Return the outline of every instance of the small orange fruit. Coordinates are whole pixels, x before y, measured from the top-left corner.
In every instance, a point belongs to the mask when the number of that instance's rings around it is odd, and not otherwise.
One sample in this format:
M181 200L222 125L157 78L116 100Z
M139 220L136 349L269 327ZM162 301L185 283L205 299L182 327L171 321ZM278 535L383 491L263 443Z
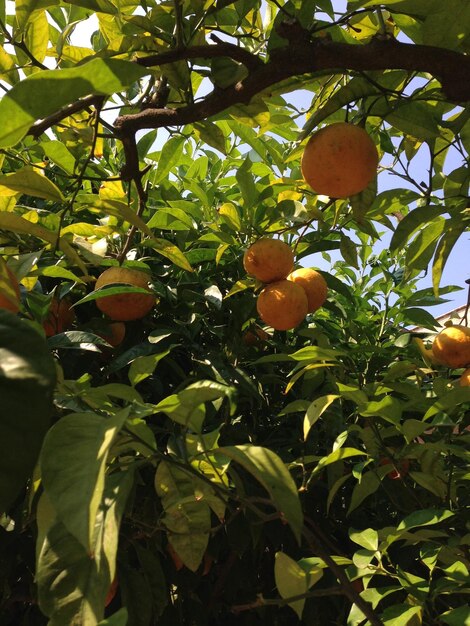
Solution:
M42 324L47 338L60 333L61 333L71 327L76 317L74 309L72 309L70 301L66 298L58 299L59 298L54 298L51 303L48 315Z
M358 193L364 190L376 175L379 158L374 142L363 128L346 122L337 122L321 129L311 136L306 146L302 157L301 168L304 179L318 194L326 195L332 198L344 198Z
M246 271L262 282L269 283L285 279L293 267L294 261L294 255L292 250L289 245L278 239L261 238L249 247L244 254L243 264Z
M155 297L151 292L148 286L149 280L149 276L146 272L129 268L117 267L110 267L101 274L98 278L95 285L95 289L99 289L102 287L122 284L146 289L149 293L125 293L101 297L96 300L97 307L114 321L127 321L141 319L152 309L155 304Z
M257 309L260 316L266 324L277 330L287 330L296 327L306 317L308 310L308 301L306 293L302 287L292 281L286 280L281 280L267 285L261 292L257 301Z
M470 386L470 368L467 368L460 377L459 380L459 384L462 386Z
M20 290L18 281L16 277L10 269L5 265L9 280L10 286L14 291L16 298L11 300L5 293L0 293L0 307L9 311L13 313L18 313L20 308Z
M305 290L308 301L308 312L310 313L314 312L323 305L327 297L328 288L325 280L321 274L312 268L299 268L287 276L287 279L299 285Z
M113 347L116 347L120 345L124 339L126 331L126 327L124 322L113 322L109 324L107 329L97 334L106 341Z
M432 345L432 351L435 358L441 363L451 368L465 367L470 365L470 329L464 326L450 326L443 329L435 338Z

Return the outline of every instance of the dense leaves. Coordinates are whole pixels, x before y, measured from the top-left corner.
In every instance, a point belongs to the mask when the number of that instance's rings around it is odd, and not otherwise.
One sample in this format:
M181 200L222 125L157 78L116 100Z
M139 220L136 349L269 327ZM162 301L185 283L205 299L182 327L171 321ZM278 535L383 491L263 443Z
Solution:
M439 366L426 349L439 326L431 309L465 284L442 286L443 271L455 247L468 235L470 120L468 98L469 11L464 1L397 0L383 3L351 0L340 10L331 0L206 0L114 3L104 0L9 2L0 17L1 128L0 133L0 297L16 297L5 264L22 285L19 316L0 310L0 624L7 626L94 626L307 624L459 626L469 620L468 491L470 388L458 384L462 371ZM243 270L243 252L260 237L279 237L293 248L296 266L318 266L329 288L326 304L291 331L274 331L258 318L255 302L263 285ZM301 177L300 160L308 136L318 128L339 120L358 124L367 130L380 155L378 177L358 195L340 200L316 194ZM149 272L156 307L142 319L127 323L116 341L112 322L96 307L95 279L108 267L121 264ZM128 296L139 289L118 283L106 293ZM419 281L432 275L430 288Z

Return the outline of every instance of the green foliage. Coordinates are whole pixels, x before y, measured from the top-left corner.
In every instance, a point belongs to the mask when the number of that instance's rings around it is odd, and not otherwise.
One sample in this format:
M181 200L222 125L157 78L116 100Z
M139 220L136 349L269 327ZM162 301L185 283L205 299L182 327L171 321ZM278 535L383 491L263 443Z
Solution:
M432 364L412 339L432 337L439 326L429 309L463 286L441 286L443 271L456 242L468 233L469 103L450 101L438 77L420 67L413 73L395 62L383 70L329 68L310 73L282 70L277 81L253 85L260 66L301 45L284 32L294 24L321 49L337 43L357 49L396 38L468 55L470 14L464 1L397 0L383 3L351 0L341 16L330 0L133 2L25 0L0 12L0 76L5 93L0 102L0 254L22 285L19 316L0 310L0 624L7 626L98 626L306 624L458 626L467 622L470 574L468 513L470 388L459 386L460 371ZM243 251L260 236L279 237L293 247L297 266L319 266L329 288L326 304L291 331L273 331L258 318L255 301L262 286L243 270ZM318 195L301 179L300 162L305 139L320 125L347 120L365 127L380 153L379 179L354 198L339 200ZM108 266L121 264L148 271L157 306L143 319L126 323L123 341L114 346L111 322L96 308L97 297L138 295L140 288L118 284L95 293L94 280ZM70 302L76 316L45 338L56 298ZM14 295L5 267L0 280L0 297ZM93 31L90 41L78 41L73 31L80 26ZM135 145L126 125L130 119L139 131ZM433 287L423 288L419 280L429 272ZM257 92L233 102L247 87Z

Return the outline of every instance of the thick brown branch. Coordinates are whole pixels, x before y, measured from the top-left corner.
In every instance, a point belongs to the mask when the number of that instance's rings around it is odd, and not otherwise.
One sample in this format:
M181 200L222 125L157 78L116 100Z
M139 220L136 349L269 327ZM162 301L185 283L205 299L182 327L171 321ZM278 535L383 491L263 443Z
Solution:
M214 45L203 45L186 48L180 48L156 54L136 58L136 63L145 67L160 66L182 60L197 59L207 59L219 57L227 57L237 61L243 64L249 69L256 69L265 65L258 56L239 46L226 42L221 42Z
M115 122L117 136L124 140L127 164L126 175L134 178L138 173L135 168L135 154L126 151L126 139L134 135L138 130L172 126L180 126L209 118L238 103L248 104L253 97L269 87L292 76L321 71L341 72L354 71L373 71L391 69L400 69L412 72L426 72L439 79L446 97L451 101L465 102L470 100L470 56L446 49L429 46L402 43L391 39L387 40L375 39L368 44L360 45L340 43L322 39L308 40L308 33L293 23L282 35L290 41L288 46L274 50L268 62L264 63L251 54L234 45L222 43L177 50L142 58L138 62L144 64L163 64L186 58L229 56L243 62L249 69L249 74L245 79L225 89L216 88L199 102L178 108L146 109L138 113L120 116Z
M98 104L102 105L103 100L103 96L90 95L64 107L55 113L35 124L30 128L29 133L31 135L35 138L37 138L50 127L58 123L69 116L80 111L87 109L91 106L95 106Z
M246 104L258 93L284 79L297 75L327 70L332 72L351 71L366 71L392 69L400 69L417 72L427 72L437 77L441 81L444 92L450 101L463 102L470 100L470 57L453 51L435 47L402 43L391 40L376 40L364 45L346 44L321 40L312 42L303 41L299 43L291 42L291 46L274 51L270 60L266 64L257 65L244 80L225 89L217 89L197 103L176 109L159 109L145 110L137 114L121 116L114 122L119 134L133 133L140 129L182 125L205 119L222 111L233 104L242 103ZM217 49L219 45L198 47L198 56L205 49ZM168 53L173 60L177 57L172 53Z

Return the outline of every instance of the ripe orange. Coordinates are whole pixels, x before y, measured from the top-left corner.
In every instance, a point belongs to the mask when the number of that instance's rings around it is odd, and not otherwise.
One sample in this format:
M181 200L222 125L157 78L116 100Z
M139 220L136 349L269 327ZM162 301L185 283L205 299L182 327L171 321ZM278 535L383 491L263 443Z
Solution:
M260 316L265 323L277 330L287 330L296 327L306 317L308 310L308 300L304 289L294 282L287 280L281 280L267 285L261 292L257 301L257 309Z
M249 247L244 254L243 263L245 270L262 282L269 283L285 279L293 267L294 261L294 255L292 250L289 245L278 239L261 238Z
M51 303L47 318L43 322L43 326L46 336L49 337L63 332L71 327L76 317L75 312L71 307L70 301L66 298L60 299L54 298Z
M305 180L317 194L322 194L334 198L344 198L358 193L365 189L376 175L379 158L375 144L365 130L358 126L344 122L338 122L325 127L313 134L306 146L302 157L301 166L303 176Z
M125 337L126 327L124 322L112 322L105 331L98 333L99 336L109 343L112 347L116 347L121 344Z
M463 373L460 378L458 383L462 386L470 386L470 368L467 368Z
M145 272L133 269L120 267L110 267L101 274L98 278L95 285L95 289L99 289L107 285L118 285L123 284L142 288L147 290L149 294L141 293L125 293L101 297L96 300L97 307L114 321L127 321L141 319L152 309L155 304L155 298L148 287L149 279L149 275Z
M287 276L287 279L299 285L305 290L308 301L308 312L310 313L314 312L323 305L327 297L328 288L325 280L320 273L311 268L299 268Z
M15 300L10 299L6 294L0 292L0 307L9 311L13 313L18 313L20 308L20 290L18 281L16 277L10 269L11 268L5 267L9 278L10 283L10 287L14 290L16 296Z
M467 367L470 363L470 329L464 326L450 326L443 329L435 338L432 345L432 351L435 358L439 360L442 364L452 368Z

